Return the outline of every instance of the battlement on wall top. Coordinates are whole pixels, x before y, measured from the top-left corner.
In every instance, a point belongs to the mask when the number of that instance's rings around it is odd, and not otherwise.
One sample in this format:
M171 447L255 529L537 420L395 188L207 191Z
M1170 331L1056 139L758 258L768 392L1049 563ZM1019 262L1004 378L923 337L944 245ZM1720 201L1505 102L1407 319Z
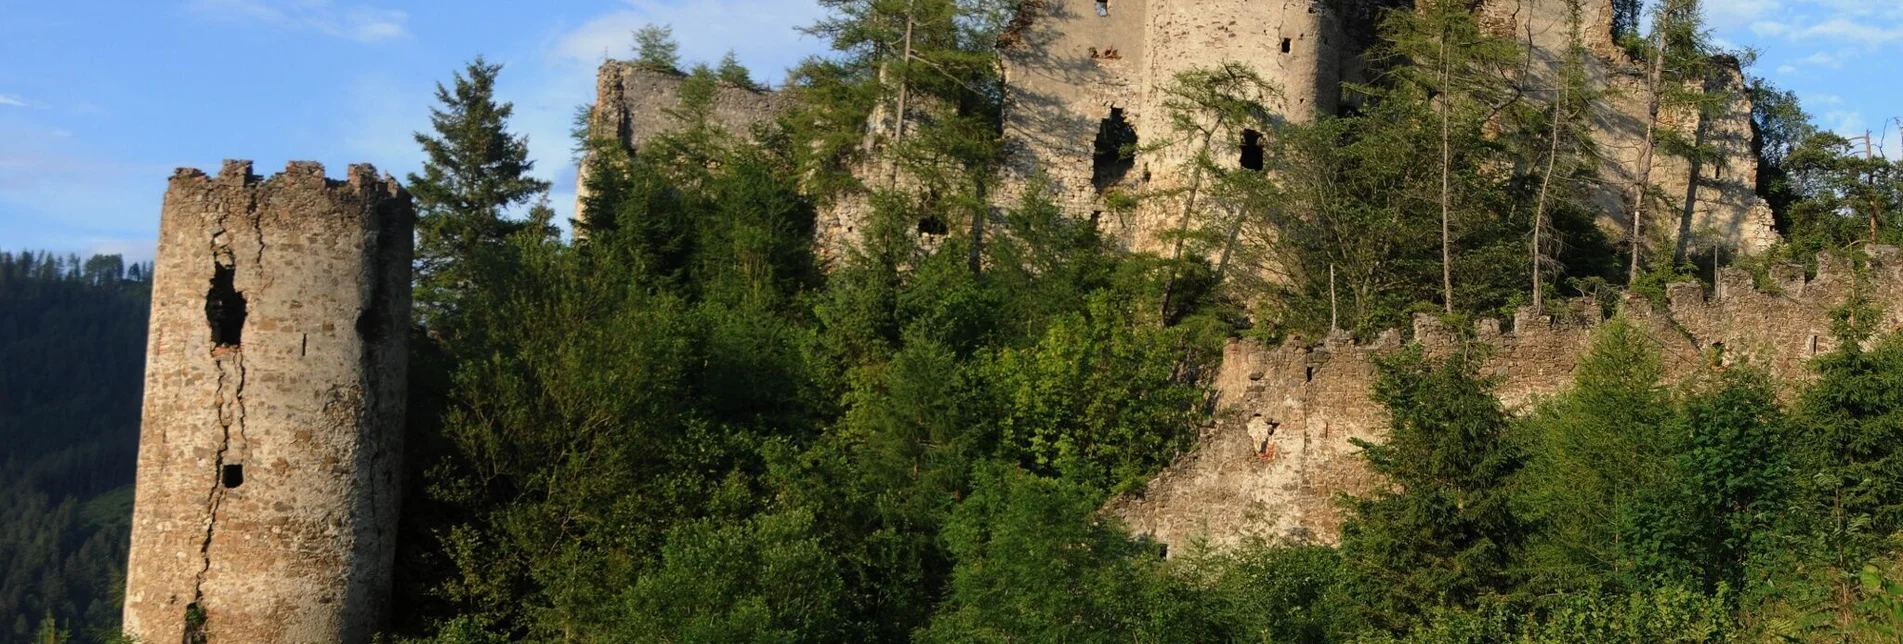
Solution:
M253 162L249 160L227 159L214 177L197 168L181 167L176 169L169 182L174 190L186 186L233 185L247 188L278 185L305 188L333 189L346 188L345 192L355 194L382 193L395 198L407 194L395 178L387 173L380 173L371 163L348 164L345 178L341 180L327 178L324 164L313 161L289 161L284 170L265 180L253 172Z
M1616 305L1617 311L1638 319L1661 315L1677 319L1724 314L1729 309L1779 307L1822 312L1843 304L1856 287L1858 276L1850 261L1838 255L1820 254L1815 276L1808 276L1804 264L1786 264L1773 267L1762 289L1749 271L1736 268L1719 268L1711 289L1699 282L1677 282L1665 286L1666 304L1662 309L1640 294L1626 292ZM1548 306L1545 312L1537 312L1530 306L1519 307L1510 322L1496 318L1476 319L1468 337L1485 342L1511 342L1522 337L1588 331L1603 322L1606 317L1598 299L1581 297ZM1462 334L1446 325L1438 314L1416 313L1411 330L1387 329L1367 343L1357 343L1346 331L1337 331L1320 343L1308 345L1309 350L1381 352L1401 347L1409 338L1429 348L1444 347L1458 342ZM1903 305L1903 301L1893 301L1903 294L1903 248L1877 245L1865 248L1868 261L1864 268L1866 293L1892 306Z

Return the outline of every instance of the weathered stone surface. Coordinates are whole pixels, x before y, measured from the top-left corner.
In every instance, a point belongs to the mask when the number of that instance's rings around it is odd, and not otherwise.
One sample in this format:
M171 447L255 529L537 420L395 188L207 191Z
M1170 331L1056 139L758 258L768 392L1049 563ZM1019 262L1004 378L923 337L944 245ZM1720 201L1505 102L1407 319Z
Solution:
M678 131L683 123L673 114L681 107L681 87L688 79L684 75L644 67L633 62L608 60L598 70L596 103L590 110L589 123L591 135L617 141L630 151L656 136ZM713 100L712 123L742 137L752 134L755 126L770 123L790 105L786 96L777 92L740 87L721 83ZM587 164L583 162L578 180L576 219L584 222L587 216L583 203L589 193L587 186Z
M1580 40L1590 54L1583 60L1590 88L1605 92L1591 116L1592 135L1599 152L1601 183L1590 190L1603 224L1617 236L1629 228L1632 193L1637 184L1647 118L1645 61L1633 61L1611 38L1612 9L1609 0L1487 0L1481 8L1482 23L1493 32L1528 45L1530 77L1525 84L1530 94L1544 101L1551 98L1573 36L1572 2L1580 4ZM1646 236L1701 247L1720 246L1749 254L1761 251L1778 242L1769 205L1756 195L1757 158L1753 148L1752 105L1736 60L1721 57L1716 75L1706 81L1705 89L1725 97L1723 105L1707 116L1690 110L1667 110L1660 115L1660 132L1669 129L1711 148L1713 160L1701 164L1660 151L1655 156L1651 180L1670 202L1649 212L1645 224Z
M125 633L143 642L288 643L368 642L387 610L399 502L410 299L413 217L409 195L368 165L351 165L346 181L327 180L321 164L296 162L267 181L251 174L250 162L229 161L215 179L193 169L178 170L165 197L156 266L124 621Z
M1248 65L1280 90L1280 95L1259 97L1279 118L1300 122L1336 112L1343 80L1363 80L1369 31L1383 0L1113 0L1101 16L1092 0L1044 0L1028 3L1003 48L1006 87L1005 164L998 204L1008 207L1026 189L1038 183L1069 213L1080 218L1109 210L1104 195L1117 190L1163 196L1187 185L1192 145L1149 146L1181 137L1170 131L1164 92L1178 72L1233 61ZM1649 213L1647 225L1660 238L1755 252L1777 242L1769 209L1755 194L1756 159L1752 149L1749 98L1734 66L1708 81L1710 88L1730 97L1721 110L1705 118L1690 112L1662 114L1662 124L1713 147L1717 158L1701 165L1664 154L1656 155L1651 180L1673 203ZM1580 21L1591 84L1607 93L1591 117L1605 181L1592 190L1604 226L1617 236L1629 226L1630 194L1636 184L1646 118L1643 69L1612 42L1610 0L1582 0ZM1561 56L1568 50L1573 27L1569 0L1487 0L1479 4L1483 24L1495 32L1530 45L1528 93L1549 96ZM1106 228L1133 250L1160 250L1160 234L1178 224L1183 196L1146 200L1124 218L1101 217ZM1127 121L1144 147L1128 170L1109 180L1093 170L1093 146L1099 127L1114 111ZM1245 132L1230 131L1214 146L1239 150Z
M1106 210L1103 194L1112 190L1162 192L1182 185L1193 152L1187 144L1141 152L1129 170L1109 179L1092 170L1098 128L1115 113L1130 125L1144 147L1176 138L1163 103L1176 74L1235 60L1247 64L1281 92L1256 98L1285 118L1300 121L1335 112L1342 75L1359 69L1338 15L1360 3L1297 0L1113 0L1101 16L1089 0L1044 0L1025 4L1016 29L1007 36L1002 50L1006 88L1004 185L999 203L1010 204L1033 182L1041 182L1058 204L1078 217ZM1174 207L1157 203L1139 209L1126 220L1104 217L1099 220L1135 250L1157 250L1159 233L1169 228ZM1241 132L1226 133L1239 149Z
M1335 493L1364 493L1383 483L1366 468L1353 439L1377 442L1385 438L1387 413L1370 398L1376 354L1400 346L1398 333L1388 333L1372 345L1357 346L1338 335L1320 346L1290 344L1270 348L1249 340L1230 343L1217 379L1220 413L1195 448L1152 480L1144 492L1115 500L1107 506L1134 530L1175 546L1201 537L1220 547L1255 538L1333 543L1338 537L1341 518L1332 500ZM1708 369L1750 364L1765 368L1790 391L1815 378L1808 361L1835 348L1830 311L1846 301L1857 281L1849 265L1827 256L1808 282L1800 265L1773 271L1773 293L1754 289L1749 274L1729 268L1719 271L1714 294L1695 283L1671 285L1668 309L1655 311L1649 302L1629 297L1620 308L1660 348L1668 378L1678 381ZM1483 372L1502 378L1496 394L1513 411L1567 387L1600 319L1598 304L1585 301L1537 315L1523 308L1510 331L1496 332L1498 321L1482 321L1475 335L1492 346ZM1903 258L1894 247L1874 247L1864 277L1865 293L1885 311L1881 331L1903 330ZM1431 353L1454 346L1453 332L1429 315L1416 319L1413 338Z

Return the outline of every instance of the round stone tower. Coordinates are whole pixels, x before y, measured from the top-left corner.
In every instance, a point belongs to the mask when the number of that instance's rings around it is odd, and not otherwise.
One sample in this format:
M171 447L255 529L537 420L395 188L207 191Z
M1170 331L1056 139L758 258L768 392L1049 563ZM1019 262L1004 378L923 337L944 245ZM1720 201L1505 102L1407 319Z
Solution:
M262 182L246 161L227 161L216 178L185 168L173 175L164 203L153 288L142 426L124 616L125 633L142 642L297 644L370 641L388 605L400 488L414 216L408 193L367 165L352 165L345 181L327 180L320 164L294 162L282 173Z

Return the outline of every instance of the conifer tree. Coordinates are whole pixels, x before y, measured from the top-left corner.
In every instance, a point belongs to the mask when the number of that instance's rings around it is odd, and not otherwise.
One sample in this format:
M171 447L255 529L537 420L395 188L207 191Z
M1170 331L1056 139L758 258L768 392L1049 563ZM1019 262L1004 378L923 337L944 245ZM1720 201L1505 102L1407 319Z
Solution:
M681 73L678 43L674 38L671 26L662 26L647 24L634 32L636 63L641 66L652 70L671 73Z
M1520 450L1507 440L1509 418L1477 370L1478 356L1465 347L1442 360L1428 359L1417 346L1381 359L1373 396L1392 416L1388 440L1380 445L1359 441L1371 468L1394 486L1348 502L1351 517L1343 524L1341 548L1358 617L1389 631L1403 631L1432 609L1471 608L1512 588L1516 574L1512 567L1527 537L1528 526L1510 505L1512 478L1525 462Z
M1529 553L1536 582L1575 590L1599 588L1603 580L1632 581L1636 567L1632 533L1642 507L1664 500L1676 485L1671 457L1684 442L1665 431L1673 417L1671 399L1663 384L1663 363L1642 331L1622 316L1603 325L1595 334L1590 351L1576 369L1573 387L1536 410L1525 423L1530 462L1522 477L1524 513L1541 523L1542 531Z
M527 203L548 190L550 183L532 177L526 137L513 135L506 128L513 111L513 103L494 101L495 80L503 67L478 57L453 77L452 88L437 84L436 97L440 105L431 109L431 122L436 135L417 133L413 136L427 155L422 174L409 174L408 187L417 204L417 312L427 323L447 322L470 292L492 286L491 273L495 269L506 237L523 228L523 223L505 218L506 209Z
M749 70L739 62L735 52L729 50L722 58L715 70L715 75L722 81L728 84L745 89L757 90L762 88L752 78Z

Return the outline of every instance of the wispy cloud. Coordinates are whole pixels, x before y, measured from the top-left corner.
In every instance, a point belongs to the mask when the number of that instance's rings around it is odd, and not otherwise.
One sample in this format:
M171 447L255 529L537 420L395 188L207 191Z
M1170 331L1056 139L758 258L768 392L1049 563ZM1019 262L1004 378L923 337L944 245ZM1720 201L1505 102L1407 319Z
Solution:
M376 8L364 5L339 7L329 0L187 0L187 8L194 13L209 19L263 24L282 29L312 31L330 36L365 42L374 42L407 36L408 15L405 11Z
M606 57L631 58L632 32L645 24L671 25L687 62L716 61L730 49L744 62L754 67L757 76L772 80L807 53L824 47L796 29L815 23L826 12L811 0L690 0L666 3L656 0L625 0L623 9L598 16L561 37L555 47L558 57L593 64Z
M43 105L29 100L18 95L10 94L0 94L0 106L9 107L25 108L44 107Z

